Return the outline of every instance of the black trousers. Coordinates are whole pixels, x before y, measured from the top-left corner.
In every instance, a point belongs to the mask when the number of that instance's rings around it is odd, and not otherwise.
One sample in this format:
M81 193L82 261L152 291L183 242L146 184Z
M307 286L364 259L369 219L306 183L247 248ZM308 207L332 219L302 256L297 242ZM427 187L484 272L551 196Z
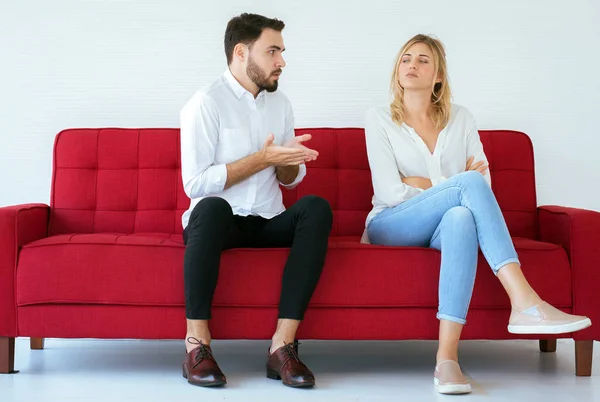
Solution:
M228 202L218 197L208 197L200 201L193 209L188 224L183 234L186 247L184 259L184 274L186 309L186 318L207 320L211 318L211 307L214 293L217 283L221 254L223 250L239 247L292 247L284 270L279 309L279 318L302 320L306 309L320 277L328 245L328 239L332 224L333 216L330 205L325 199L315 196L305 196L281 214L269 219L256 216L245 217L234 215Z

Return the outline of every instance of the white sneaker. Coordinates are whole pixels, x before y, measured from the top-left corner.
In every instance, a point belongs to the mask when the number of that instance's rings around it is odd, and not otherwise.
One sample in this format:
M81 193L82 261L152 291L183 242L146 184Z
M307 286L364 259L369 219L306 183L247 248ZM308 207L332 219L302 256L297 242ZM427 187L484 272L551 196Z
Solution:
M508 332L516 334L557 334L575 332L591 326L591 321L588 317L568 314L557 309L546 302L542 303L521 312L512 311L509 319Z
M452 360L446 360L437 364L434 374L434 384L438 392L442 394L464 394L471 393L471 386L468 379L463 374L458 363Z

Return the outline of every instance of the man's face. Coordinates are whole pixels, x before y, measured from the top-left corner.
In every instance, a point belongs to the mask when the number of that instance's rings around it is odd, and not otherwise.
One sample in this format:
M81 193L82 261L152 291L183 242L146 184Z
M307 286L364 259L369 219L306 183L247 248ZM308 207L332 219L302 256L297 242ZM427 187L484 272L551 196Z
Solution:
M283 58L282 53L285 49L281 32L268 28L263 30L261 36L254 42L250 48L246 70L248 76L260 90L265 90L269 92L273 92L277 90L279 78L282 72L282 69L286 64Z

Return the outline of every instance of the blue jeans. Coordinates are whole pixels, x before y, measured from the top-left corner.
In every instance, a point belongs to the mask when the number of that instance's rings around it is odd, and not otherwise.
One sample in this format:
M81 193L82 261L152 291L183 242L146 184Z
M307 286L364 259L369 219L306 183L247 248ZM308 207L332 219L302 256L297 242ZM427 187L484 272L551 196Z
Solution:
M504 266L510 263L519 263L518 257L499 206L491 189L479 172L469 171L454 176L447 180L394 207L382 211L368 223L367 232L371 243L392 246L414 246L429 247L441 250L441 267L439 281L439 296L438 318L464 324L471 298L475 279L479 246L495 275Z

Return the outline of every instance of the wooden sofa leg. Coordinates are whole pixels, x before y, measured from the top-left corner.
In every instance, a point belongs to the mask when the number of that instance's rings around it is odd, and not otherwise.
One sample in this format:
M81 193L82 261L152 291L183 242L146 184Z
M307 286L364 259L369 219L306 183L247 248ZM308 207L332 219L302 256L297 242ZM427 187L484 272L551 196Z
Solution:
M555 339L549 339L547 340L539 340L539 347L541 352L549 353L556 352L557 346L557 340Z
M580 340L575 342L575 354L576 372L576 376L591 376L592 367L593 349L593 340Z
M45 338L32 338L34 337L30 338L30 349L33 350L43 350L44 348L44 346Z
M14 368L15 338L4 337L0 337L0 374L12 374L17 372Z

